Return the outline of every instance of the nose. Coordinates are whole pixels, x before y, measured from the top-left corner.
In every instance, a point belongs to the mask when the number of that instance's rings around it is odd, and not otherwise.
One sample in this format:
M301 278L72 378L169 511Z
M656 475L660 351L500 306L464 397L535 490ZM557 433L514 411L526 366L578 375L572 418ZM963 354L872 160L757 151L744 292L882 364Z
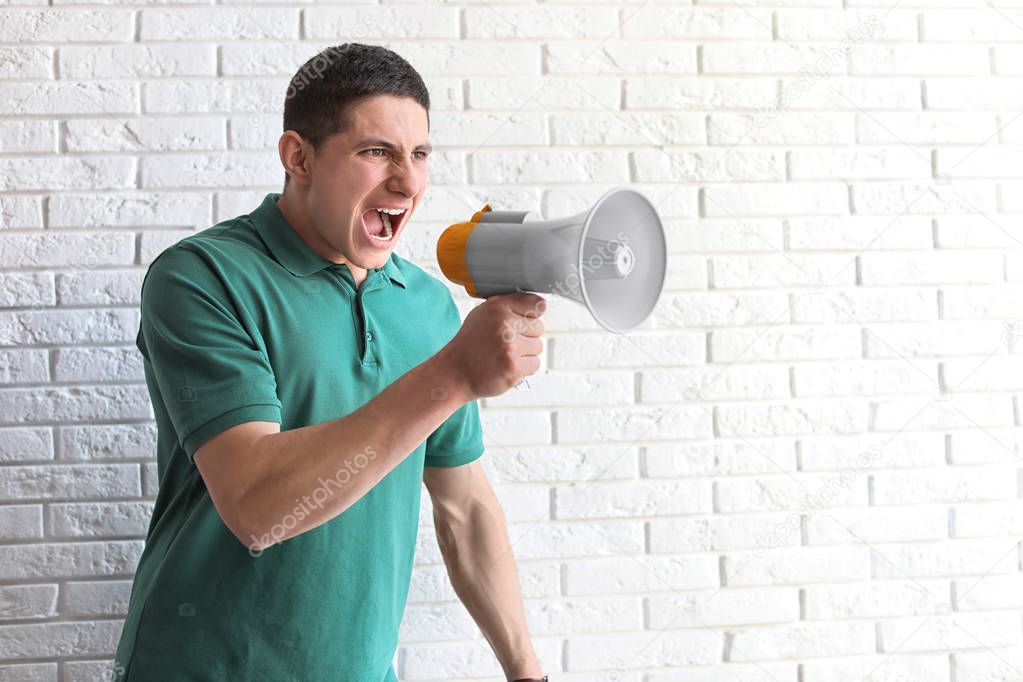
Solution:
M409 197L415 196L420 191L421 180L410 160L404 159L403 160L392 163L392 171L388 183L388 189Z

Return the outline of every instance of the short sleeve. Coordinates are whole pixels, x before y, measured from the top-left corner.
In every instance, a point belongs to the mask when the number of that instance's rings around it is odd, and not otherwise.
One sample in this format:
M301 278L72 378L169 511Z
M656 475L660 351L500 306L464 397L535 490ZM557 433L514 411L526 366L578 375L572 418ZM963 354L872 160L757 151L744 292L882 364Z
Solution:
M158 419L169 420L177 440L191 461L199 446L227 428L248 421L281 421L281 405L277 393L276 379L261 341L257 343L258 332L243 323L225 284L201 255L177 245L163 252L150 266L143 283L141 297L141 321L137 344L145 359L146 377L154 402L159 398L161 405L155 407ZM169 425L157 423L160 429Z
M464 404L459 408L429 436L426 442L425 467L453 467L469 463L483 456L484 448L478 402L474 400ZM445 288L445 303L442 323L445 335L442 343L447 343L457 332L461 325L461 318L449 291Z

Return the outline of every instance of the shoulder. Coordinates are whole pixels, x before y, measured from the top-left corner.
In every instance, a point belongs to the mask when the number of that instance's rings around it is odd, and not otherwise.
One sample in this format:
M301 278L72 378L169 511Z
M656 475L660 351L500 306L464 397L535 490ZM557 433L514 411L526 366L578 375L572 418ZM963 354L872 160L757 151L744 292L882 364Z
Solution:
M205 284L217 284L224 285L232 279L232 275L248 272L265 263L267 255L245 215L223 221L201 231L187 236L164 249L149 265L144 284L150 280L171 281L187 276Z

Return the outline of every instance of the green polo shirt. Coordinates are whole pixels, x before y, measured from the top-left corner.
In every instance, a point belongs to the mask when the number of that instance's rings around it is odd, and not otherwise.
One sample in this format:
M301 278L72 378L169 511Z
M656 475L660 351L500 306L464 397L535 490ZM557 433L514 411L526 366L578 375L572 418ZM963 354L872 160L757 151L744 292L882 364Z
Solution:
M333 520L254 555L224 526L192 458L196 449L219 432L246 421L277 421L282 431L344 417L360 407L413 367L425 361L451 339L460 327L460 317L446 285L394 253L383 268L371 270L358 288L347 266L334 264L314 253L289 226L275 203L280 194L269 194L256 210L187 237L160 254L149 267L142 287L141 324L137 339L158 429L157 453L159 489L114 663L118 682L296 680L307 682L383 682L397 679L391 665L411 578L424 466L454 467L478 459L484 451L477 402L464 404L365 496ZM314 503L296 499L296 519ZM354 453L348 471L357 471L360 453ZM337 490L327 481L319 488Z

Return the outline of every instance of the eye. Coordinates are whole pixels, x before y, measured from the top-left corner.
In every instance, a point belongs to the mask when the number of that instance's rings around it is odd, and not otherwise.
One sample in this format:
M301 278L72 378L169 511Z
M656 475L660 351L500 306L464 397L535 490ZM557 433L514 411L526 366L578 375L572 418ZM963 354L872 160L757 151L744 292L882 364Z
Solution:
M420 154L421 156L417 157L421 160L425 160L428 156L428 152L422 151L417 151L416 154Z
M380 152L386 154L386 150L382 148L373 148L371 149L366 150L362 153Z

